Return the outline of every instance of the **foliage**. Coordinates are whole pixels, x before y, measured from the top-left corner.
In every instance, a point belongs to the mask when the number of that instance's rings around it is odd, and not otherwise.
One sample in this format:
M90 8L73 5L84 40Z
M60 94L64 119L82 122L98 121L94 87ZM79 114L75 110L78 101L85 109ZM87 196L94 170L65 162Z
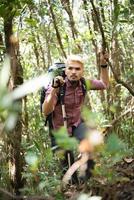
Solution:
M0 185L5 188L11 188L10 182L10 178L7 174L9 169L8 162L10 156L8 146L12 131L16 123L18 113L22 112L23 130L21 145L22 153L24 156L24 170L22 174L25 180L25 186L21 191L25 194L46 194L48 197L50 194L57 195L57 199L62 196L59 191L60 180L59 163L59 158L51 153L49 133L44 127L44 120L40 113L40 93L36 91L47 83L46 75L40 76L46 72L48 67L55 61L64 61L64 56L61 49L61 43L66 54L78 52L83 54L85 61L85 76L97 77L99 72L98 58L97 56L102 42L100 30L90 1L71 1L67 9L60 1L11 0L13 1L0 0L0 14L1 20L0 25L0 29L2 36L2 42L0 36L0 59L2 62L5 49L5 42L4 21L8 19L13 19L13 29L14 33L19 39L19 45L20 53L16 52L20 59L24 72L23 76L24 80L29 80L38 75L37 79L27 82L21 87L10 93L7 88L9 77L10 79L10 69L9 58L6 58L4 64L1 62L0 83L0 158L1 163L0 178ZM133 111L122 117L116 124L110 125L115 120L125 111L132 108L133 104L133 99L132 95L121 83L117 83L110 67L109 69L110 75L110 86L109 90L101 93L94 91L88 92L88 100L87 104L90 109L84 108L82 113L84 118L88 124L101 130L108 126L112 128L104 146L96 152L96 161L95 176L101 179L106 178L106 182L113 181L117 178L114 168L126 155L133 155L134 149L133 143L134 139L133 124ZM134 35L133 25L134 21L134 15L133 11L134 5L133 1L117 1L112 1L104 0L101 7L100 1L96 1L95 5L99 13L108 46L111 61L114 69L118 77L126 83L133 89L134 83L134 49L133 45ZM69 138L64 129L62 129L55 133L58 144L66 149L70 148L77 149L78 143L73 138ZM20 106L15 101L19 98L23 98L23 106L21 111ZM50 11L50 5L52 5L55 17L55 24ZM56 34L55 25L57 26L60 36L61 42Z
M0 86L1 84L0 91L0 120L1 128L0 130L6 128L6 130L10 130L13 129L17 118L17 113L19 110L19 106L18 104L14 104L13 106L13 102L12 99L8 98L10 99L7 98L8 91L6 86L9 79L10 72L9 74L10 68L10 61L8 57L6 58L0 73ZM5 125L2 125L3 122ZM3 126L3 128L1 127Z
M105 185L107 183L113 183L119 180L120 178L115 169L115 167L118 163L122 161L123 158L129 157L133 156L132 149L127 146L129 145L125 143L114 133L107 137L103 147L101 147L100 152L97 156L97 163L94 172L95 177L97 178L97 177L101 180L102 177L102 182L104 181Z
M69 137L67 131L65 127L61 127L61 129L55 133L54 134L56 141L59 147L63 148L67 150L73 150L77 148L78 142L75 138Z

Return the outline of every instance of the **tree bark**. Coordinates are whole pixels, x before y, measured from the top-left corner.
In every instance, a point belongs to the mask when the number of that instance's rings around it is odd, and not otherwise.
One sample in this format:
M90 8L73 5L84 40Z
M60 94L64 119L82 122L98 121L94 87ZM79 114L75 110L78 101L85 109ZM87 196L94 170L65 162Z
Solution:
M19 189L22 188L23 184L21 172L22 172L23 165L22 164L21 150L21 146L22 126L22 115L21 110L18 114L18 118L17 123L14 129L10 135L9 140L9 149L11 150L10 153L11 157L9 159L11 160L9 160L11 168L10 170L12 170L12 175L11 179L14 191L17 194L19 194ZM11 76L13 87L12 89L23 83L23 72L22 67L19 61L18 56L19 45L18 40L14 37L12 36L13 32L13 26L12 22L13 18L10 14L9 16L10 17L5 17L4 20L4 31L5 37L6 51L9 56L10 56L11 60ZM22 106L22 102L21 98L18 102L20 105L21 106ZM11 175L11 171L9 172ZM10 13L10 9L9 12Z

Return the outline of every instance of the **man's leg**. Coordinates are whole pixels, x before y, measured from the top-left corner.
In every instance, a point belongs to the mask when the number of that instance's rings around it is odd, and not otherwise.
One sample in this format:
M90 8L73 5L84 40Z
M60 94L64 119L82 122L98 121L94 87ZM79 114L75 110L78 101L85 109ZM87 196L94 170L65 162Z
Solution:
M80 123L78 127L75 128L74 126L73 131L73 136L80 141L81 141L85 138L87 129L87 127L83 121L82 123ZM86 180L88 180L92 175L92 170L94 169L95 163L93 159L89 159L87 163L87 168L85 172L85 177L82 177Z
M71 165L75 162L74 157L73 151L68 150L67 152L66 150L63 156L64 157L60 159L60 168L63 168L61 169L62 175L63 177L64 175ZM57 147L59 146L57 146L55 138L51 132L51 146L53 150L53 153L55 153L59 151L61 149ZM73 184L78 184L79 180L78 182L77 173L78 172L75 172L72 177L71 182ZM56 147L58 148L55 148Z

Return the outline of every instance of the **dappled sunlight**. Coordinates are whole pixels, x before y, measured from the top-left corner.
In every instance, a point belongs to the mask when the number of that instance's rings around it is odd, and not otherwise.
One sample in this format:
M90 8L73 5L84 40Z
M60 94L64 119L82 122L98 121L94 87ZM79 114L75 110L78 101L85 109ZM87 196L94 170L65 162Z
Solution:
M134 91L134 47L133 43L134 35L134 31L133 27L134 21L134 1L120 0L121 1L65 0L0 0L0 7L0 119L0 200L12 199L51 200L64 200L68 199L73 200L94 200L111 199L132 200L134 195ZM66 58L70 55L79 54L82 58L84 66L74 59L70 65L65 69ZM72 81L68 78L68 69L70 70ZM53 79L59 75L65 80L59 78ZM73 66L74 63L82 67ZM104 83L110 87L104 87ZM43 112L46 109L51 112ZM85 73L80 73L81 69Z
M27 81L23 84L18 87L13 91L9 94L9 97L11 97L11 99L16 100L25 96L31 93L36 92L42 87L47 87L50 81L51 77L46 74L40 76Z
M101 200L103 198L99 196L92 196L89 194L90 195L86 194L81 194L78 198L77 200Z

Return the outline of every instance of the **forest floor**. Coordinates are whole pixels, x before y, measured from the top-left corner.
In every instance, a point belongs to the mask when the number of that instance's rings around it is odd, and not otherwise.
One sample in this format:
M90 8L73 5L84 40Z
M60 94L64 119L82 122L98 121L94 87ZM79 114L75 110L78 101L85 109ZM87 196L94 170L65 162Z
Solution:
M64 192L64 195L65 199L76 200L78 199L78 195L79 197L81 193L87 194L87 198L83 198L84 200L88 200L88 197L91 196L98 196L102 197L102 200L134 200L134 159L128 159L124 160L119 164L115 166L115 169L119 178L118 177L118 181L110 184L106 184L102 181L104 180L96 180L96 183L93 185L88 184L81 189L79 188L73 187L73 186Z
M105 178L98 179L94 177L93 177L89 180L87 184L79 185L79 187L74 186L74 185L67 187L63 190L58 192L60 193L55 196L55 195L51 193L49 197L41 197L40 195L35 197L28 197L30 198L24 197L14 197L13 199L13 195L5 190L0 190L0 200L20 200L18 199L25 200L79 200L77 199L84 200L90 200L90 197L95 196L99 196L103 198L100 200L134 200L134 159L129 158L131 159L125 159L114 167L114 169L116 172L118 181L114 181L114 182L107 184L109 183L105 181ZM85 195L81 198L80 195Z

